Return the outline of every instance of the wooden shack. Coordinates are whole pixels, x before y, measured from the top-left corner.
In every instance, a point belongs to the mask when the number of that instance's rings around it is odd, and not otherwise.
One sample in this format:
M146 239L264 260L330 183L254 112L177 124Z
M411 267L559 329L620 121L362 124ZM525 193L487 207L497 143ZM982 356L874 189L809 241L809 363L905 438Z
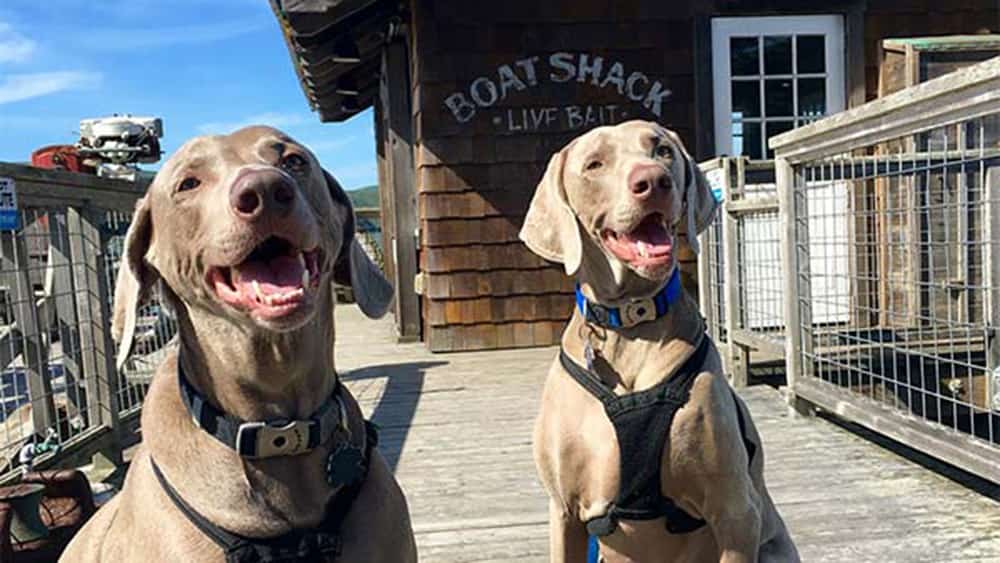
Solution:
M444 351L555 344L572 307L571 284L556 267L534 256L516 238L532 193L550 155L588 128L638 118L655 120L677 130L699 159L730 153L765 159L767 137L875 97L878 87L880 42L887 37L983 33L1000 29L997 0L957 0L944 4L921 0L819 0L807 3L788 0L616 1L569 0L482 2L459 0L271 0L307 101L322 121L342 121L374 105L386 270L396 286L396 325L402 339L422 338L432 350ZM685 287L696 292L694 255L682 252Z

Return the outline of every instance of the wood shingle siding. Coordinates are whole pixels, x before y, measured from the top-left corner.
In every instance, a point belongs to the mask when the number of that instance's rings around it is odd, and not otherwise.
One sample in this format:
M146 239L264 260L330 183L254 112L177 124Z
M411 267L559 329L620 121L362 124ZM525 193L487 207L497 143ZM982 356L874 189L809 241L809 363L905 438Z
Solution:
M572 283L559 268L528 252L517 236L529 203L550 156L588 128L633 119L652 119L678 131L693 153L703 157L715 154L711 111L696 108L712 108L711 55L704 47L711 17L791 14L844 14L850 70L845 83L852 105L874 96L877 85L878 42L887 36L905 34L973 33L982 27L997 27L997 7L989 0L959 1L943 6L926 1L906 2L839 0L805 5L788 0L759 0L674 3L650 0L612 2L556 0L489 3L452 0L409 1L415 166L424 337L433 351L555 344L572 307ZM696 292L696 258L685 243L677 249L685 288ZM624 84L634 72L633 86L644 88L630 99ZM661 89L670 89L670 97L658 97ZM862 68L855 66L864 52Z

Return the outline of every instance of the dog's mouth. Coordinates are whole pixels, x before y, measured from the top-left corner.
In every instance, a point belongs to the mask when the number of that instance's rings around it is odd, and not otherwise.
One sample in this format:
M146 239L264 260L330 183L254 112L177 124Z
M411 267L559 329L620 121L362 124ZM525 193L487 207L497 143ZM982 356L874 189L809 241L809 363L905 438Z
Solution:
M246 311L265 320L275 320L290 315L303 307L311 293L320 284L320 250L316 248L309 250L301 250L287 240L277 236L271 236L256 246L242 262L228 267L210 267L208 273L208 281L219 299L232 306Z
M601 231L601 240L604 247L616 257L634 267L641 268L653 268L669 264L673 259L674 229L668 224L664 215L657 211L646 216L638 225L626 232L617 232L611 229L605 229Z

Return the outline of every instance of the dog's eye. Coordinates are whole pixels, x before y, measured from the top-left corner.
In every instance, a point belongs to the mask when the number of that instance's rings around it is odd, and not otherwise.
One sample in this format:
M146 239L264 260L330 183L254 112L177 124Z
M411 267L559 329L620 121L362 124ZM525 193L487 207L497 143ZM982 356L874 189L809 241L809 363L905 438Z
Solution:
M178 186L177 190L178 192L192 190L200 186L201 182L199 179L192 177L188 177L183 179Z
M590 171L596 170L602 168L604 164L599 160L592 160L585 165L585 170Z
M656 156L661 158L669 156L673 153L668 145L658 145L654 151Z
M302 174L308 167L308 161L300 155L292 153L281 159L280 167L291 174Z

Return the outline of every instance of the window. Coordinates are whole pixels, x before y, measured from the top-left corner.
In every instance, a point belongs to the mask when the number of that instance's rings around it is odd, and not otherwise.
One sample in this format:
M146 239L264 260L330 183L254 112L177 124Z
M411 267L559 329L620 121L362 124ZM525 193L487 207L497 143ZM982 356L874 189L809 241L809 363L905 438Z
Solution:
M715 108L716 154L745 155L755 159L773 157L766 145L768 138L844 109L843 18L838 15L815 16L716 18L712 22Z

